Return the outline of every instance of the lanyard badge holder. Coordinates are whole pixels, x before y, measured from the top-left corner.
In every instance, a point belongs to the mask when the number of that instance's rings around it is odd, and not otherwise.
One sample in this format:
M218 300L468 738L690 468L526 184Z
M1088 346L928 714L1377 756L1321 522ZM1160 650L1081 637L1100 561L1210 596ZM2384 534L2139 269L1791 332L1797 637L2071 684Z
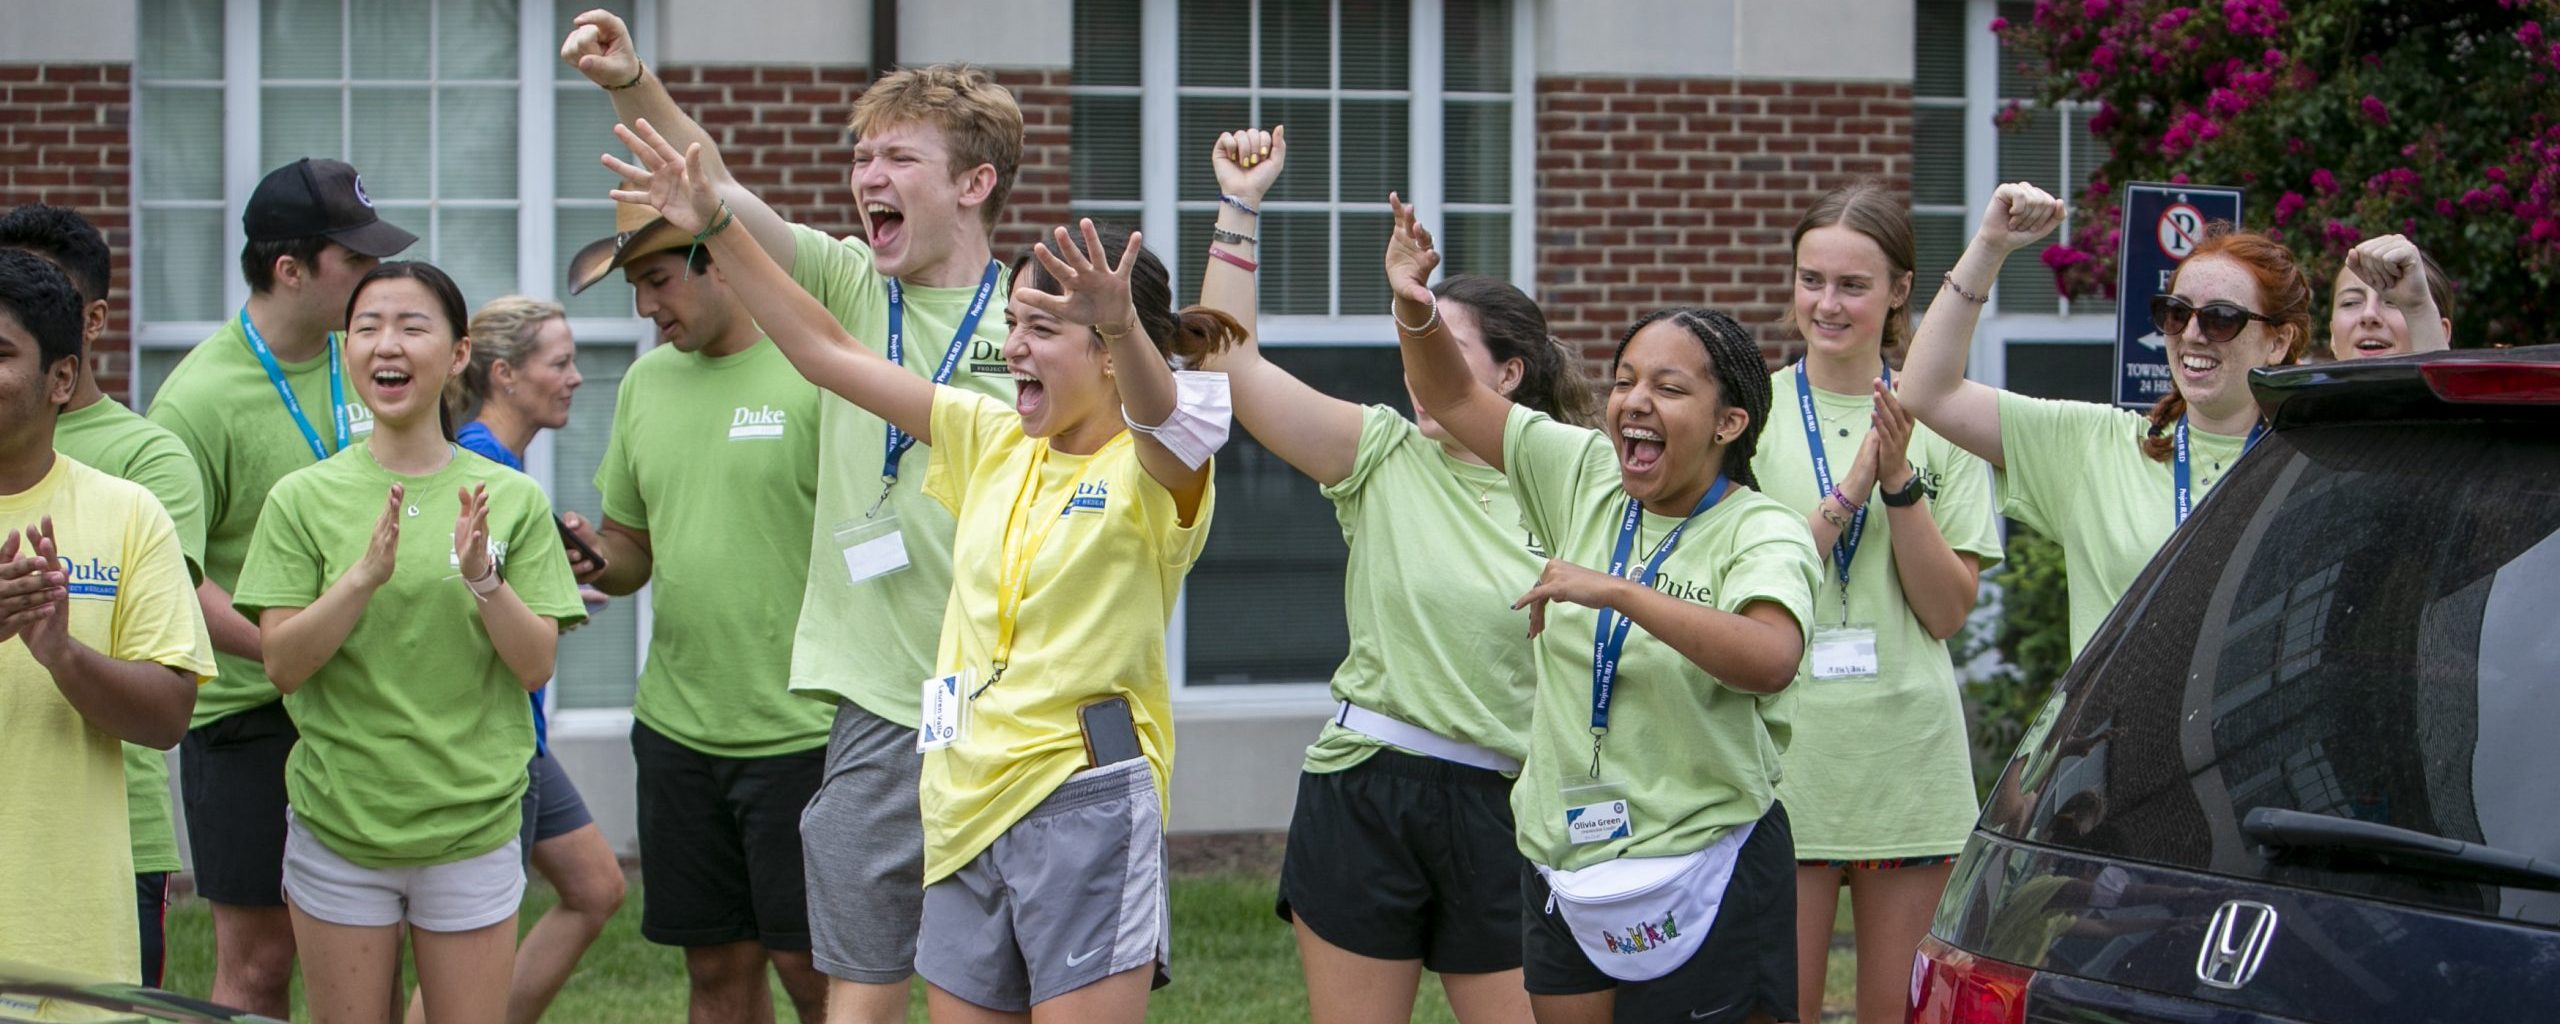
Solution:
M855 584L901 571L911 565L897 516L881 514L899 475L899 465L904 455L917 440L894 425L886 426L880 496L862 518L839 522L833 529L833 536L845 562L850 583ZM995 289L1001 265L990 260L975 293L930 381L938 386L949 383ZM893 364L903 366L903 288L893 277L886 282L888 313L885 357Z
M2192 508L2190 454L2187 419L2182 415L2174 429L2173 490L2174 526L2183 526ZM2244 441L2243 454L2254 447L2267 431L2267 424L2262 420L2253 426Z
M1559 782L1568 841L1577 845L1631 837L1634 811L1628 786L1601 773L1601 751L1608 731L1618 667L1633 622L1609 608L1601 608L1595 629L1590 726L1593 738L1592 759L1587 773L1569 774ZM1730 484L1721 474L1686 519L1668 531L1650 555L1641 562L1633 561L1635 536L1643 515L1641 503L1629 497L1608 570L1611 574L1647 587L1691 522L1720 501Z
M1848 605L1851 567L1863 537L1868 511L1863 501L1833 545L1832 557L1840 592L1840 612L1837 624L1815 623L1808 660L1812 679L1825 681L1873 681L1878 674L1877 631L1873 624L1851 622ZM1834 485L1805 366L1801 360L1794 367L1801 416L1819 494L1817 501L1828 501Z
M243 308L239 313L239 321L248 344L317 461L325 461L334 451L323 443L267 343ZM344 393L344 380L338 338L331 336L326 348L332 418L337 449L342 450L349 442L350 424Z

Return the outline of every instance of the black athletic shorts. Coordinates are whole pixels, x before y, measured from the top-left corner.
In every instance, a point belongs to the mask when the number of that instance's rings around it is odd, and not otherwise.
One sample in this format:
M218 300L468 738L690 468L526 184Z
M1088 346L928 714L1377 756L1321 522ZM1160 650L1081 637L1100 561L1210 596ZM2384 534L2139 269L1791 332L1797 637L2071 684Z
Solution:
M1725 896L1706 938L1690 960L1663 977L1643 982L1622 982L1600 971L1579 946L1559 913L1547 909L1549 886L1532 866L1520 876L1526 933L1524 938L1525 986L1531 994L1572 995L1615 989L1614 1019L1622 1021L1691 1020L1710 1022L1741 1022L1757 1010L1777 1021L1797 1021L1796 989L1794 856L1791 835L1783 808L1774 803L1741 848Z
M181 792L197 893L211 902L236 906L283 907L282 870L286 831L285 762L299 735L280 700L219 718L186 733L179 748Z
M641 933L649 942L689 948L755 940L770 950L810 950L800 817L821 782L825 748L759 758L732 758L703 754L635 721L631 735L637 770L637 828L644 875Z
M1519 873L1527 864L1517 849L1509 800L1512 780L1494 771L1383 749L1358 765L1335 773L1302 773L1288 837L1276 909L1283 920L1298 919L1327 943L1361 956L1385 960L1420 960L1431 971L1447 974L1493 973L1521 967Z

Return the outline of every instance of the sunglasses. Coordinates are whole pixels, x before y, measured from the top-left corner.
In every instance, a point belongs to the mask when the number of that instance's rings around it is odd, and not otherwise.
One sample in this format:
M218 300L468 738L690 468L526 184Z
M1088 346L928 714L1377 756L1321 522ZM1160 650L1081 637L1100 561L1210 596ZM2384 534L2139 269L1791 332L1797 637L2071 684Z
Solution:
M2163 294L2150 298L2149 309L2152 324L2165 336L2175 337L2185 331L2191 318L2198 321L2203 339L2218 344L2230 342L2253 320L2273 325L2281 323L2274 318L2248 310L2235 303L2218 300L2198 306L2176 296Z

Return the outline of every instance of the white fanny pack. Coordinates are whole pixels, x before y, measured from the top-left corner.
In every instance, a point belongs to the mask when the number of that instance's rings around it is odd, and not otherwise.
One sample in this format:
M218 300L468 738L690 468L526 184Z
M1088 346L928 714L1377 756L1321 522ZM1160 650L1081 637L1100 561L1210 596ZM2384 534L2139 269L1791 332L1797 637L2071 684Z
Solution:
M1445 737L1386 715L1363 708L1348 701L1341 701L1333 722L1348 729L1424 755L1458 764L1501 773L1517 773L1522 766L1517 759L1483 746Z
M1537 867L1551 888L1547 909L1558 912L1588 958L1600 971L1620 981L1639 982L1659 978L1682 966L1695 954L1713 925L1728 888L1741 849L1757 824L1745 824L1700 851L1682 856L1625 858L1573 871Z

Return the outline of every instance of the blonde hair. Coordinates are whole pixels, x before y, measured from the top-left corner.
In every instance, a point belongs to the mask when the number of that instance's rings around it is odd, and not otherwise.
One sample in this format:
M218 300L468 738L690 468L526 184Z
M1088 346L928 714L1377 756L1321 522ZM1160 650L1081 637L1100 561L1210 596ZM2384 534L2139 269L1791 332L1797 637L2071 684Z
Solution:
M520 295L508 295L489 301L471 316L466 333L473 343L469 362L448 402L457 415L457 421L466 423L476 418L488 399L493 365L502 360L521 369L532 355L541 326L554 319L566 319L565 309L556 303Z
M979 214L987 227L993 229L1009 196L1021 163L1024 135L1023 115L1013 95L981 69L965 64L936 64L924 67L898 69L870 85L855 102L848 126L858 138L898 124L925 124L939 129L952 157L949 170L955 177L983 164L993 166L997 180Z

